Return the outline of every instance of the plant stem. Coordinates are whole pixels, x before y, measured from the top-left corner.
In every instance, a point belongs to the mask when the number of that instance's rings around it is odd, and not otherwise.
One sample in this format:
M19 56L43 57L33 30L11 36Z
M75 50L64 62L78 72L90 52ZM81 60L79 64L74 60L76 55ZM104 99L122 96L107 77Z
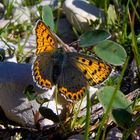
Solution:
M139 57L140 59L140 54L139 53L137 44L136 37L134 29L134 22L132 22L129 10L129 8L126 10L128 10L128 14L129 18L131 31L132 35L132 48L136 62L138 70L138 76L140 80L140 61Z
M86 94L87 92L86 96L87 94L87 107L86 118L85 131L84 136L84 140L88 140L89 138L88 139L89 135L89 131L90 117L90 108L91 104L90 100L89 91L87 88Z

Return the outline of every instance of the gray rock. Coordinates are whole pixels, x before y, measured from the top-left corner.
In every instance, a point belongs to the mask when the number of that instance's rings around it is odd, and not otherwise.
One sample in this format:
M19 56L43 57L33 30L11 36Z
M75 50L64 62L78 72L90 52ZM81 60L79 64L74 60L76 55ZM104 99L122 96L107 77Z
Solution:
M7 20L1 19L0 22L0 29L4 28L10 21L11 20Z
M37 0L33 1L23 0L16 0L12 1L14 0L9 0L9 2L13 2L13 6L16 7L24 6L23 5L23 3L26 7L27 5L30 6L34 5L39 1Z
M19 23L23 24L24 22L31 23L30 11L29 8L20 6L21 7L15 7L13 10L13 19L11 20L16 21Z
M23 0L16 0L12 1L14 0L9 0L9 3L13 1L13 3L14 7L18 7L22 5Z
M88 30L91 23L91 21L101 20L104 16L103 11L102 11L95 6L90 4L89 3L88 1L84 0L67 0L64 2L63 9L64 11L67 17L67 18L72 25L79 31Z
M43 0L42 2L37 5L42 6L49 5L54 7L54 8L58 7L58 0Z
M37 111L39 107L39 104L35 101L31 101L30 103L23 93L25 89L29 84L33 84L34 86L34 83L32 79L31 70L31 66L28 64L19 64L7 62L3 62L5 63L0 63L0 105L4 111L6 116L10 119L23 125L26 126L34 127L34 120L33 111Z
M37 7L41 7L46 5L50 5L49 6L54 8L52 9L55 9L59 7L58 2L58 0L43 0L43 1L39 3L34 6L33 5L30 9L33 14L37 17L41 17L40 13L38 11Z
M109 131L107 135L106 140L121 140L122 139L122 135L121 131L117 128L113 127L115 128L113 128Z
M34 117L33 112L39 111L39 108L40 106L35 100L31 101L27 101L29 100L25 97L24 92L25 88L29 85L33 85L35 87L35 91L39 94L39 92L42 96L43 97L48 99L48 100L52 99L52 98L54 87L53 90L47 90L49 91L42 90L38 88L33 80L31 72L31 65L29 64L18 64L10 62L2 62L4 63L0 63L0 105L3 110L4 110L6 117L25 126L34 127L35 127L34 121ZM58 112L56 110L55 104L56 103L51 101L49 105L48 106L54 113ZM45 125L51 125L52 123L53 122L48 122L47 120L42 123ZM68 103L62 99L64 101L57 101L63 103L63 106L65 106L64 103ZM59 105L59 113L61 113L61 110ZM61 98L60 96L58 99Z
M30 2L27 0L26 1L28 2L26 3L31 3L32 5L32 6L37 4L38 3L40 4L38 5L43 5L41 6L46 5L56 6L58 4L58 0L43 0L39 3L39 0L31 1ZM15 7L23 6L21 5L26 2L25 1L25 0L14 0L14 3L13 3ZM11 1L13 0L8 0Z

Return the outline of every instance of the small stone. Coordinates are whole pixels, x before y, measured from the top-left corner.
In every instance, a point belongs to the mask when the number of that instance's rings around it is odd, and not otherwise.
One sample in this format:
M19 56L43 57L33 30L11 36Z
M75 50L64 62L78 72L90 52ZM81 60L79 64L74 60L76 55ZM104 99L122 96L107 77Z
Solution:
M45 6L46 5L53 6L53 8L57 7L58 5L58 0L44 0L37 5L41 6Z
M34 83L32 79L31 70L31 65L27 64L18 64L10 62L4 62L0 63L0 105L4 112L7 118L8 118L25 126L34 127L34 117L33 112L39 109L39 104L34 100L30 102L28 100L24 94L24 91L27 86L31 84L33 85Z
M115 128L113 128L109 131L107 135L106 140L121 140L122 139L122 135L121 131L117 128L113 127Z
M84 0L67 0L64 2L63 9L64 11L67 17L67 18L72 25L79 31L85 31L89 29L90 29L91 21L93 21L93 22L97 20L101 20L100 21L104 18L104 14L103 11L102 11L95 6L90 4L89 3L88 1Z
M26 23L24 22L31 23L30 11L29 8L25 7L16 7L15 9L14 7L13 14L13 22L14 20L21 24L22 24Z
M7 20L1 19L0 22L0 29L4 28L10 21L11 20Z

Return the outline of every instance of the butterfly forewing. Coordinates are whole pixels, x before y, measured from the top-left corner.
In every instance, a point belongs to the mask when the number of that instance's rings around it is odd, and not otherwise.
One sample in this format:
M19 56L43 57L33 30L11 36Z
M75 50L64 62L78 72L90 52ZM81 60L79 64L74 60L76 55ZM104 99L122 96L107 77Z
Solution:
M36 42L37 46L36 53L37 55L43 52L50 52L54 51L54 50L57 46L56 47L56 43L55 39L50 30L45 24L45 23L39 20L37 23L35 30L36 34Z
M97 84L101 83L108 78L108 77L111 72L111 67L107 64L102 61L92 57L85 56L85 55L73 52L74 53L68 53L69 59L72 61L70 61L74 66L75 64L75 67L81 70L83 74L86 78L89 84L89 85L93 86Z

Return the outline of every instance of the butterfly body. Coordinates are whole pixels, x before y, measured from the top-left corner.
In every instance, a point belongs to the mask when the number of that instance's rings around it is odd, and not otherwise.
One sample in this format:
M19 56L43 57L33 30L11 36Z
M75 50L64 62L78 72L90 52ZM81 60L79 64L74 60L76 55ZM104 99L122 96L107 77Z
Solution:
M92 86L102 82L108 77L111 71L111 67L103 62L93 57L89 57L83 54L82 54L75 52L66 52L64 48L60 47L59 49L59 45L55 37L53 32L51 32L47 26L41 21L40 20L37 24L36 28L37 42L37 49L36 53L37 57L34 63L32 68L33 76L34 79L39 86L44 89L51 89L53 85L58 85L58 91L64 95L67 98L71 100L77 100L83 97L84 94L87 86L90 85Z
M52 79L54 84L57 84L57 82L62 70L65 57L64 52L62 49L58 49L54 52L53 52L51 56L53 60L53 65L52 63L53 67L52 74Z

